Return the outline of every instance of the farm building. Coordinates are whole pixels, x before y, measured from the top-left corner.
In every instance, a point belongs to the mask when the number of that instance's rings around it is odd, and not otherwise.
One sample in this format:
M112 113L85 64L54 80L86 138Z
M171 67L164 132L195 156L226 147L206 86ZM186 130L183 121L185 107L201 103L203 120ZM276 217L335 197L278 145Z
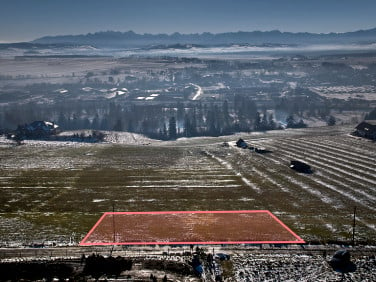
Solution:
M239 138L240 139L236 142L236 146L241 148L245 149L249 146L248 145L243 139Z
M367 138L374 140L376 140L376 120L366 120L362 122L356 127L355 135Z
M34 121L34 122L20 126L19 125L15 133L25 138L42 138L50 136L55 134L59 132L58 131L59 126L52 122L44 121Z

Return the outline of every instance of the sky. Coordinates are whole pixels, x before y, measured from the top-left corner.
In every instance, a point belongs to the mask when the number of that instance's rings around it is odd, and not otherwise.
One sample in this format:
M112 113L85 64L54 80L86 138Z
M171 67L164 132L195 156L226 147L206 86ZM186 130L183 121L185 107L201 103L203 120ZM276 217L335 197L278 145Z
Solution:
M308 32L321 33L355 31L362 29L376 28L376 0L0 0L0 43L28 41L47 35L83 34L109 30L125 32L131 30L137 33L195 33L210 32L214 33L258 30L265 31L276 30L294 32Z

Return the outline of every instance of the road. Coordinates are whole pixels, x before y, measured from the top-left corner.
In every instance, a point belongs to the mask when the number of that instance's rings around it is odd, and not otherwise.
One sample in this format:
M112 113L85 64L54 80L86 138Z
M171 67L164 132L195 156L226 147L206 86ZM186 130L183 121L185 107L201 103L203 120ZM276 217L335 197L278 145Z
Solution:
M68 258L80 258L83 254L86 256L94 253L106 256L113 255L111 256L136 257L159 257L166 253L171 257L182 257L185 252L191 252L190 246L185 246L97 246L73 246L45 248L0 248L0 261L15 260L49 259ZM276 246L265 244L263 245L251 245L247 246L239 245L229 245L225 246L217 245L203 245L202 247L208 250L205 252L220 253L225 253L230 255L237 254L241 255L246 253L269 254L321 254L326 251L329 254L333 253L342 247L335 245L286 245ZM361 246L357 247L348 247L353 255L370 255L376 253L376 246L368 246L366 247Z
M197 91L195 95L192 99L193 100L198 100L199 97L203 94L203 90L202 89L199 85L191 83L189 84L193 86L197 89Z

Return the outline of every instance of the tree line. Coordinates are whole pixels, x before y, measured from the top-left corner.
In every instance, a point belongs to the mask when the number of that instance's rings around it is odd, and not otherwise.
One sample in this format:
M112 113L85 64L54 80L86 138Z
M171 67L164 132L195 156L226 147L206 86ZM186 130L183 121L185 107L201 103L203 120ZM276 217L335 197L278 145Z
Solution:
M199 102L179 102L171 104L156 104L152 105L137 103L131 103L127 101L68 101L62 104L41 104L33 103L8 105L0 110L0 127L4 133L13 130L19 126L38 120L53 121L64 131L86 129L108 131L125 131L143 134L149 137L164 140L176 139L180 137L213 136L226 135L241 131L245 132L256 131L272 130L281 128L281 124L277 121L272 111L258 109L255 101L246 95L233 95L232 99L221 101ZM296 114L292 113L289 115L290 121L282 120L289 127L305 127L304 123L295 121Z

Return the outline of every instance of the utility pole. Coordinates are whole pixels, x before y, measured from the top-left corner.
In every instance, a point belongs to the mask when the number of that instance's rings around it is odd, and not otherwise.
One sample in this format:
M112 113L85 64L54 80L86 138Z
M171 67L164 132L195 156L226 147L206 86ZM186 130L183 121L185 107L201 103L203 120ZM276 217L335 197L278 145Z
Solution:
M114 215L115 211L115 205L113 201L112 205L112 209L113 215L112 214L113 224L113 242L114 244L116 240L115 225L115 213Z
M355 235L356 219L356 206L354 206L353 220L353 224L352 237L352 245L355 246Z
M115 204L116 203L112 202L112 213L113 211L112 217L113 233L113 244L110 252L110 256L112 256L112 252L113 252L116 239L115 226Z

